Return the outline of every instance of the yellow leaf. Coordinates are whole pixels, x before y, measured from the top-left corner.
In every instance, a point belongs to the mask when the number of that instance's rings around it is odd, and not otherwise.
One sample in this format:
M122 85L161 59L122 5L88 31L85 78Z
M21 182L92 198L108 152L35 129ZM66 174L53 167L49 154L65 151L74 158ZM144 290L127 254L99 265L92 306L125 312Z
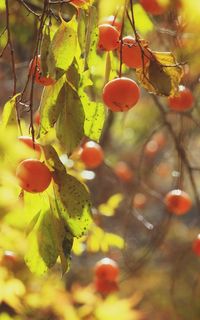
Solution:
M153 52L152 51L153 55L149 62L143 67L145 68L140 68L136 70L136 74L141 85L145 88L151 93L158 95L167 96L172 96L178 91L178 87L181 79L183 75L183 70L181 66L176 62L174 55L170 52Z
M116 210L123 199L123 195L119 193L117 194L115 194L108 199L107 203L101 204L99 207L99 209L100 213L106 216L113 216L115 214L115 210Z

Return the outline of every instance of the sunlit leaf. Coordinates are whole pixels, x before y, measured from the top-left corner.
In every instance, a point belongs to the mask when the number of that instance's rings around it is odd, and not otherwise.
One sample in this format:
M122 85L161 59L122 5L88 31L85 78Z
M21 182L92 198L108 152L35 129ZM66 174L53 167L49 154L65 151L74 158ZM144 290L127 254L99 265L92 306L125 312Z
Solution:
M63 222L62 218L59 217L59 213L56 206L55 199L51 198L50 199L51 208L52 212L52 216L54 227L54 235L55 237L57 250L60 257L61 264L62 268L62 273L64 274L69 268L70 256L73 242L73 238L71 234L67 231Z
M2 119L2 125L4 128L9 125L16 125L17 123L16 106L16 98L21 94L17 94L9 100L4 106L3 108Z
M123 238L118 235L111 233L106 232L102 229L99 227L95 225L93 225L90 230L89 234L86 240L85 239L87 250L90 252L96 252L100 251L104 252L108 252L111 247L115 247L121 249L124 247L124 242ZM81 238L80 241L82 242Z
M136 27L139 32L143 34L145 34L152 31L154 28L153 22L150 19L148 15L141 5L140 4L136 4L133 6L135 21Z
M86 187L78 180L72 176L66 173L64 165L62 165L56 152L51 146L45 146L44 151L47 162L54 167L54 185L55 201L57 210L65 223L67 228L69 229L73 236L77 237L81 237L88 229L92 221L91 214L91 209L90 196L88 191Z
M63 19L60 26L56 32L52 40L51 45L49 49L48 61L48 65L49 73L52 78L58 79L69 67L73 61L76 52L77 40L77 22L74 16L71 21L67 23Z
M1 11L5 10L6 6L5 4L5 0L0 0L0 11Z
M78 94L68 83L65 83L62 88L60 94L60 98L62 102L62 108L60 113L58 119L56 126L56 134L59 141L62 147L66 150L67 154L71 154L74 150L79 144L84 134L84 117L85 117L82 103Z
M134 304L134 300L124 299L119 300L117 297L111 296L106 299L98 306L97 307L95 311L95 315L96 319L101 320L108 320L112 319L119 320L135 320L140 319L140 312L132 309L132 307Z
M84 110L85 115L84 130L85 135L91 139L96 141L98 142L100 138L104 124L106 114L104 105L101 103L90 100L89 96L81 89L79 91L80 99L81 99Z
M153 52L154 58L151 59L150 62L145 65L144 69L142 68L136 70L136 74L142 86L147 89L151 93L159 95L168 96L174 95L178 88L181 79L183 74L183 70L181 66L177 64L176 60L174 56L171 52Z
M58 80L54 85L44 88L40 104L40 110L41 122L40 127L39 136L45 136L54 125L56 122L63 105L63 103L61 93L61 89L63 86L66 80L65 76L64 76Z
M52 218L52 214L50 210L41 212L39 217L34 227L28 236L28 250L25 256L25 261L31 271L37 274L42 274L48 271L48 269L52 267L56 262L58 256L58 252L56 244L55 233L54 227L55 229L54 221Z
M115 210L116 210L123 199L123 195L119 193L120 194L115 194L109 198L107 202L100 205L99 208L100 213L106 216L113 216L115 214Z

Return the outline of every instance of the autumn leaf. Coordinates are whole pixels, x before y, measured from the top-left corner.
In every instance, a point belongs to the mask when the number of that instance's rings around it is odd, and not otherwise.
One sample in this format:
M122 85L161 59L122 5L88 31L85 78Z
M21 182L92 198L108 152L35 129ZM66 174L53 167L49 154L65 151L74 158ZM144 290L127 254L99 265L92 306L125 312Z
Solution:
M148 90L148 92L158 95L165 96L172 96L178 91L178 87L181 79L183 75L183 70L181 66L176 62L174 55L170 52L152 52L152 57L148 63L143 67L145 68L140 68L136 70L136 75L139 81L144 88Z

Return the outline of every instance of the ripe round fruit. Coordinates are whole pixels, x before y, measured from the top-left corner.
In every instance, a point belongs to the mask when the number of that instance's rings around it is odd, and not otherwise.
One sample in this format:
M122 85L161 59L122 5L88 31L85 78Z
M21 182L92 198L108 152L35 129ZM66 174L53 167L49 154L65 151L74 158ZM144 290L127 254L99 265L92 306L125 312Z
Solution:
M28 192L35 193L42 192L47 189L51 181L52 176L50 171L46 165L42 162L36 159L26 159L19 164L16 170L16 175L19 180L19 184L22 189Z
M115 165L114 170L115 173L118 177L120 179L123 181L128 182L132 180L133 178L133 173L132 171L126 163L122 161L119 162Z
M131 68L142 68L149 60L150 54L148 50L145 47L144 43L142 43L146 41L141 40L141 42L140 43L144 51L142 53L142 51L137 41L131 36L126 36L128 37L124 37L122 41L122 62Z
M119 273L119 268L116 262L113 260L109 258L104 258L102 259L96 263L95 270L95 275L98 279L106 281L116 281L118 277Z
M120 34L118 30L113 26L109 24L101 24L103 25L99 25L99 36L98 47L102 50L106 51L110 51L116 49L119 45L119 40Z
M104 158L104 154L102 149L100 145L95 142L91 141L89 141L85 143L82 149L81 155L81 159L88 168L96 168L100 165L102 164Z
M144 10L151 14L157 16L155 15L160 15L164 13L165 12L167 8L166 6L162 6L158 1L159 0L140 0L140 4L143 6Z
M35 151L38 159L40 158L41 154L41 148L39 143L35 141L34 140L34 144L32 138L28 136L19 136L18 139L20 141L26 145L26 146L30 148L34 151Z
M33 76L35 72L35 82L44 86L49 86L54 84L55 82L52 78L48 77L45 77L41 75L41 59L39 54L36 59L36 56L33 61L32 59L29 65L29 74ZM36 64L37 62L37 66ZM36 68L36 72L35 70Z
M197 238L193 241L192 245L192 249L195 254L195 255L200 256L200 234L198 234Z
M180 85L178 95L173 97L168 98L168 104L169 108L173 111L179 112L183 112L188 110L192 108L194 100L193 94L192 93L190 89L182 85Z
M101 21L101 24L108 24L113 26L114 27L120 32L121 30L122 25L120 21L113 15L106 17Z
M166 206L169 212L176 215L183 215L185 214L191 209L192 205L192 201L188 194L185 192L179 189L175 189L167 193L164 200Z
M145 206L147 201L147 197L142 193L136 193L133 199L133 207L137 209L143 209Z
M11 267L15 265L18 261L18 257L16 253L12 251L8 250L7 250L5 251L4 251L0 261L0 265L6 266L7 267Z
M139 99L140 95L140 90L138 86L134 80L124 77L120 77L122 78L117 78L110 81L106 84L103 90L103 100L107 107L111 109L112 111L117 112L121 112L126 111L130 109L134 106L135 106Z
M104 295L107 295L111 293L119 290L119 289L118 285L116 281L110 281L104 280L100 278L96 278L94 282L97 293L98 292Z

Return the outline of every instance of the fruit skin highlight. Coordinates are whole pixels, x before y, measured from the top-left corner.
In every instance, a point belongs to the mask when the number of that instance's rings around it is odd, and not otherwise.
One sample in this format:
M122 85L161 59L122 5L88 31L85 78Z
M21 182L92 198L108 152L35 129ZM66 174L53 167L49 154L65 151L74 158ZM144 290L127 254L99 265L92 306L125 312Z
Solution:
M116 262L113 260L109 258L104 258L102 259L96 263L95 268L95 276L100 279L109 280L107 281L112 281L117 279L119 274L119 268Z
M18 178L20 187L24 190L31 193L35 193L42 192L47 189L51 181L52 177L51 173L47 166L42 162L36 159L26 159L26 160L21 161L16 170L16 177Z
M178 216L186 214L191 208L192 206L192 201L188 194L185 192L179 189L175 189L171 191L167 193L167 194L165 197L164 202L169 212Z
M117 263L113 260L107 257L102 259L96 263L94 271L95 275L94 284L97 292L101 293L103 295L107 295L118 290L119 289L117 281L118 280L119 272L119 268Z
M98 48L105 51L111 51L117 49L119 45L119 41L120 35L119 31L113 26L109 24L101 24L103 25L99 25L99 35Z
M93 141L87 141L83 146L81 154L81 159L87 168L91 168L92 169L96 168L101 165L104 159L104 154L102 149L100 145Z
M124 77L120 77L122 78L117 78L110 81L104 87L102 96L105 104L108 108L115 112L122 112L127 111L133 107L134 106L135 106L139 99L140 95L140 90L137 84L134 80Z
M150 52L147 49L145 45L146 42L144 40L140 40L140 46L138 43L132 36L127 36L122 39L122 62L127 66L131 68L141 68L145 66L149 60L151 56Z
M179 91L177 96L171 97L168 98L168 107L173 111L179 112L183 112L188 110L192 108L194 100L193 94L192 93L190 89L182 85L179 86Z

